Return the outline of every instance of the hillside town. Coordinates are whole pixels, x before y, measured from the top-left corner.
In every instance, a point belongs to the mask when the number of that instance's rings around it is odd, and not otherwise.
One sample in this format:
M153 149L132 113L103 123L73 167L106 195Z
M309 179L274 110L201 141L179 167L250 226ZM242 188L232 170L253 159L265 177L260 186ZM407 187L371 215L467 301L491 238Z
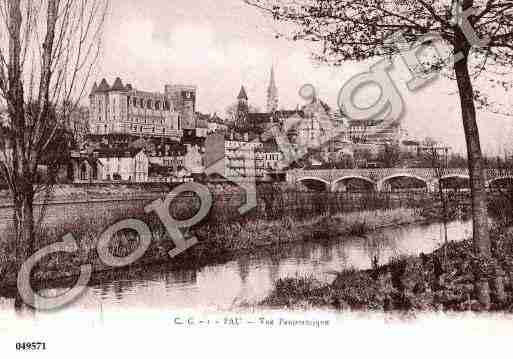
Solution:
M477 10L477 1L424 1L312 0L184 0L143 2L132 0L7 0L1 8L0 77L0 301L0 332L22 329L15 341L17 351L57 347L56 338L88 338L88 344L67 342L66 355L95 346L93 334L120 356L120 346L131 348L140 334L150 334L153 349L161 332L181 345L188 344L167 329L198 326L271 328L273 321L319 327L328 320L347 327L349 316L364 314L386 322L426 315L448 319L455 313L483 312L489 317L513 314L513 104L510 99L513 88L513 5L489 0ZM46 320L64 333L51 337L42 322ZM80 335L68 324L92 328L92 334ZM17 318L36 319L37 334ZM304 341L316 357L324 345ZM290 355L289 347L279 335L279 345ZM144 319L150 319L148 331L140 325ZM105 324L121 324L106 333ZM366 322L361 343L368 342ZM337 329L336 338L350 338ZM211 350L218 341L202 345ZM14 322L2 320L13 314Z
M282 109L279 105L278 87L275 81L274 68L271 66L269 82L266 91L267 104L265 112L255 112L243 84L240 89L230 110L223 116L216 114L203 114L198 111L198 87L194 85L165 85L162 93L138 90L118 77L110 85L106 78L94 83L89 94L89 105L77 108L60 127L68 142L60 163L58 181L66 183L130 183L161 182L176 183L197 180L215 180L205 174L205 168L220 160L225 171L216 180L243 180L259 182L284 181L287 170L298 168L327 169L397 167L429 167L421 155L423 150L436 148L447 156L449 148L428 138L422 140L410 139L400 120L384 125L376 120L360 121L348 119L340 110L334 109L315 96L293 109ZM294 161L288 160L271 132L273 127L285 135L290 146L301 155ZM8 128L9 118L4 110L2 117L3 127ZM456 155L456 165L461 165L463 160Z

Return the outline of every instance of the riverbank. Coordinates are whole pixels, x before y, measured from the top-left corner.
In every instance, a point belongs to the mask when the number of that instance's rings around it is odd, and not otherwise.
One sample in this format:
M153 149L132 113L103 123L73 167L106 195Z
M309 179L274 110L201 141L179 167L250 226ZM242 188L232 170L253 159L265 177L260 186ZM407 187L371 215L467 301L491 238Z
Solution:
M164 264L173 268L197 268L210 264L222 263L257 250L279 251L288 244L298 241L322 242L339 240L344 236L356 236L387 226L397 226L425 221L416 209L394 209L320 216L302 221L288 217L277 220L247 220L219 225L206 223L198 226L187 234L197 236L199 243L175 258L170 259L168 253L173 247L173 243L169 238L165 229L153 216L147 214L144 219L152 230L153 240L145 255L138 261L129 267L115 270L105 265L100 261L96 252L96 244L102 228L109 224L109 219L96 218L86 225L84 223L60 227L46 232L43 243L52 243L51 238L60 238L65 232L74 233L78 243L79 250L72 255L64 253L56 253L44 258L33 272L34 282L41 286L52 286L52 282L76 276L81 264L92 264L95 280L101 280L117 274L120 270L138 272L152 265ZM121 233L112 239L110 249L114 255L122 257L132 253L138 245L138 240L133 233ZM16 275L8 270L14 266L13 250L3 246L3 250L0 254L0 265L4 286L12 287L15 283ZM129 217L134 217L134 213L124 213ZM40 243L39 248L45 246Z
M415 256L393 258L388 264L368 270L348 270L338 274L334 281L328 284L320 282L311 277L286 278L278 280L273 291L260 305L266 307L295 309L316 308L334 308L338 310L411 311L498 311L513 312L513 231L496 227L492 232L492 260L485 262L478 262L473 255L470 240L459 242L450 242L432 253ZM490 301L484 306L478 301L476 286L490 288Z
M246 201L243 191L236 186L208 184L214 199L212 207L205 218L191 228L182 229L185 237L197 236L199 243L178 256L171 259L167 253L175 247L165 228L155 212L147 213L143 210L151 200L109 205L92 203L79 206L50 207L52 221L45 222L36 235L35 250L39 249L61 240L66 234L72 234L79 247L75 253L54 253L43 258L33 272L33 282L43 286L52 286L53 282L76 276L81 265L91 264L95 278L102 279L120 271L137 273L153 265L164 265L179 269L192 269L211 264L218 264L262 248L272 251L280 252L286 244L298 241L325 242L347 236L361 236L378 228L439 220L439 210L434 199L418 193L406 194L372 193L312 192L297 186L285 184L262 184L257 187L257 205L242 217L238 210ZM147 224L152 234L151 244L143 256L135 263L117 270L107 266L99 259L96 248L100 235L111 225L125 219L137 219ZM3 286L14 286L16 281L14 237L7 230L0 234L0 276L3 280ZM183 193L173 199L169 209L171 216L178 220L191 219L201 206L201 200L190 193ZM137 232L122 230L115 234L108 245L113 256L126 257L138 249L139 241ZM457 216L460 211L450 211L447 221Z

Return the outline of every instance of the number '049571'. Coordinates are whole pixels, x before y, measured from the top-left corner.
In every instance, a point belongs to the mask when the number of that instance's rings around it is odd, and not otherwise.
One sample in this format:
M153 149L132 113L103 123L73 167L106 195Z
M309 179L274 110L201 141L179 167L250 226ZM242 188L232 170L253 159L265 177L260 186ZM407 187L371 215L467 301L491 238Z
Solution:
M21 351L35 351L46 350L46 343L44 342L17 342L16 345L16 350Z

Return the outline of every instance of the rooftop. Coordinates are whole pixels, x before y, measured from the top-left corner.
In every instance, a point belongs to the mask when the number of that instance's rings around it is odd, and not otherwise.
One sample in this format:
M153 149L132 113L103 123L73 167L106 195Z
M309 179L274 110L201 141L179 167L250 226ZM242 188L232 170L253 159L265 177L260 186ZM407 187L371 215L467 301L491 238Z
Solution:
M132 158L144 149L140 148L126 147L128 148L104 148L94 149L93 153L98 155L98 157L105 158Z
M237 99L241 99L248 100L248 99L244 86L241 86L241 88L238 97L237 95Z

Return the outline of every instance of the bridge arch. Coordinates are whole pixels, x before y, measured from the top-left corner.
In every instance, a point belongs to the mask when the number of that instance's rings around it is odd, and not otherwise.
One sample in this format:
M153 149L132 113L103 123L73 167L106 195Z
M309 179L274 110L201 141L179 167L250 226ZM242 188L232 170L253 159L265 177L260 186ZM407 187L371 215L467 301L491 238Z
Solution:
M302 183L306 185L307 186L308 181L316 182L321 183L325 186L325 189L329 190L331 187L331 183L326 180L322 178L311 176L302 176L304 177L300 177L295 180L296 183Z
M491 189L493 189L494 185L497 182L506 180L509 182L513 183L513 175L508 175L504 176L500 176L487 181L487 187Z
M442 184L442 188L450 188L452 187L447 185L448 180L452 180L456 179L461 181L459 182L463 181L464 186L457 185L451 188L471 188L470 187L470 178L468 174L467 174L451 173L453 174L448 174L441 177L440 180Z
M354 175L348 175L340 177L333 181L332 186L332 191L334 191L337 189L337 185L344 181L349 180L355 179L363 181L369 184L374 189L376 185L376 182L369 178L364 176Z
M393 174L385 177L381 179L377 182L377 189L378 191L382 191L385 184L389 181L395 178L408 178L417 180L424 183L426 187L426 189L429 189L430 183L428 179L409 173L395 173Z

